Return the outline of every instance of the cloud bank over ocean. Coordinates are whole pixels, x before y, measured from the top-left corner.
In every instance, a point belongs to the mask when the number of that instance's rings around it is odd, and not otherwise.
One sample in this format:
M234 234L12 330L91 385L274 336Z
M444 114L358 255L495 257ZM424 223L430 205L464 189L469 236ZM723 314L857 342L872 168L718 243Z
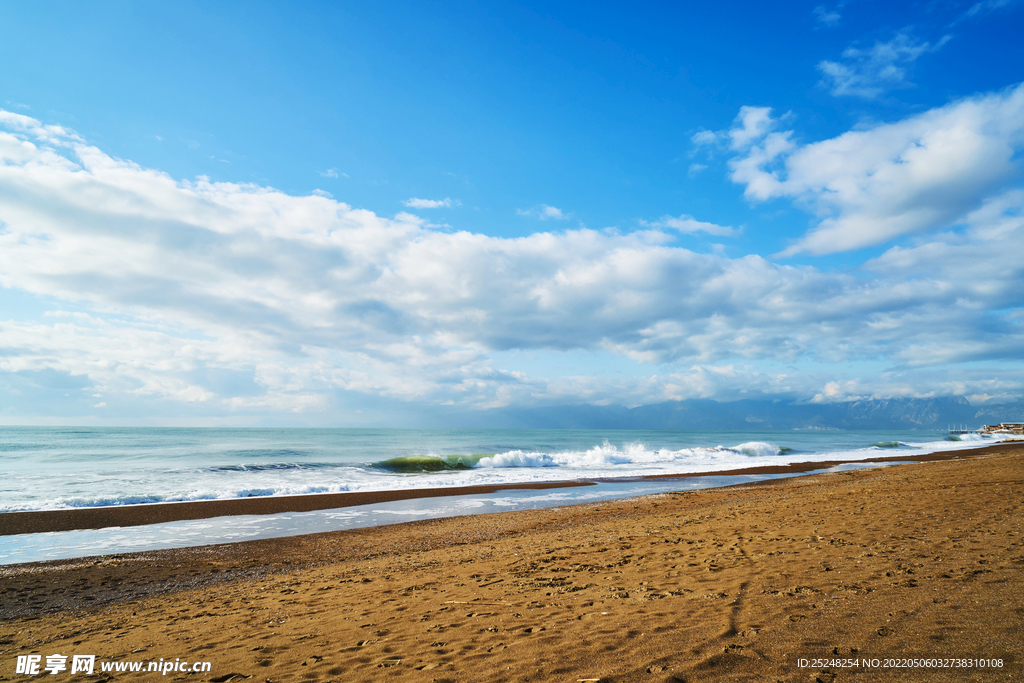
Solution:
M299 413L331 416L363 398L405 405L444 404L470 409L580 402L638 404L674 399L784 396L821 402L858 397L967 395L974 400L1008 400L1024 393L1024 260L1024 201L1019 162L1024 140L1024 85L959 100L897 121L858 128L826 140L803 142L795 124L765 108L743 107L732 129L700 138L728 158L729 174L753 203L785 200L810 215L809 230L776 256L695 251L677 244L680 232L701 231L727 241L740 231L689 215L641 218L640 228L592 229L555 220L552 231L509 238L436 227L414 211L459 205L454 199L409 199L403 212L388 217L318 193L300 197L257 184L185 180L109 155L72 130L16 113L0 111L0 286L45 303L45 314L0 315L0 367L10 396L29 384L50 386L92 415L154 401L212 415ZM852 251L880 244L886 249L842 270L786 263L786 257ZM615 359L616 371L576 372L571 359L595 356ZM538 218L566 218L570 213L545 205ZM517 368L516 355L540 360L527 371Z

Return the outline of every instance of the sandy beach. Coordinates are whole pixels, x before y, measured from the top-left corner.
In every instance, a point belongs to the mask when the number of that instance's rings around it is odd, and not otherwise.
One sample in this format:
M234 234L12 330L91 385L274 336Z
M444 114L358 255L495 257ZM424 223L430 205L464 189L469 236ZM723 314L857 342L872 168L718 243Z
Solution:
M0 567L0 679L14 679L17 656L66 654L69 677L73 655L94 655L100 680L143 676L170 680L351 681L403 679L417 681L1018 680L1024 676L1024 539L1021 528L1024 493L1024 445L1006 444L911 464L775 480L767 483L540 510L454 518L246 543ZM156 662L210 662L208 673L100 673L101 662Z

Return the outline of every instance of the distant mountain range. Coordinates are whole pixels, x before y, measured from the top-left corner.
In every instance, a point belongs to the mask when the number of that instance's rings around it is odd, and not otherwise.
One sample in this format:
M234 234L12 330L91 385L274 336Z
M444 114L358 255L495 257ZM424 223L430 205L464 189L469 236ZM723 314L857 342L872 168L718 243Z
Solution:
M630 408L618 406L572 405L522 409L507 408L451 414L440 419L444 426L462 428L650 429L663 430L722 430L945 429L952 426L976 429L982 425L1010 421L1024 421L1024 402L974 407L964 396L922 399L876 399L824 404L797 403L780 400L746 400L725 402L703 399L672 401Z

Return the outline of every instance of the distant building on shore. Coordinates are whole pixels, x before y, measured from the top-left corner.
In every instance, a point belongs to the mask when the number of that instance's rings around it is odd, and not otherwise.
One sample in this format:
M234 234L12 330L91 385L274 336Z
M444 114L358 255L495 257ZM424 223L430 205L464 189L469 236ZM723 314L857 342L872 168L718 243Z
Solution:
M985 425L978 431L982 434L1007 434L1024 435L1024 422L1010 422L1008 423L1001 423L997 425Z

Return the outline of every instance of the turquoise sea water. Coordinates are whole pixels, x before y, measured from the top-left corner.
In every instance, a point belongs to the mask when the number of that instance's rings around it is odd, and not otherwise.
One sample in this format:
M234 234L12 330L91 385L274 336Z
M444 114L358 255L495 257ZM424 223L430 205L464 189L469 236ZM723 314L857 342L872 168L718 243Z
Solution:
M411 501L322 512L172 523L123 529L0 536L0 564L163 547L175 547L366 526L430 517L554 505L735 483L741 480L717 477L640 483L635 478L653 474L699 473L796 462L867 459L891 455L910 455L978 446L988 441L972 435L952 442L940 431L816 431L704 432L559 430L245 429L1 427L0 438L0 512L333 492L428 488L549 481L604 480L600 486L542 492L523 491Z

